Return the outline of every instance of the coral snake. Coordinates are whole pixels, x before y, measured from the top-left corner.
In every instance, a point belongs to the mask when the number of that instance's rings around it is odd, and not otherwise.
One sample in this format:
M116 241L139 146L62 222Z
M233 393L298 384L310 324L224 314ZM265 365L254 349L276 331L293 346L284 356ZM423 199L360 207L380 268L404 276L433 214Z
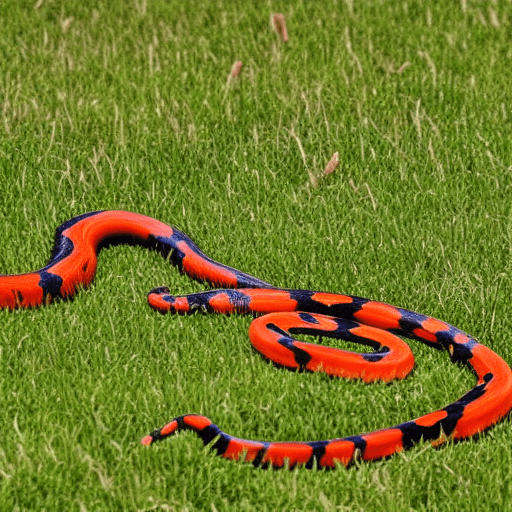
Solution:
M121 211L99 211L84 214L67 221L57 229L51 259L43 269L25 274L0 276L0 307L12 309L45 305L58 298L69 298L93 280L97 265L97 255L103 246L121 243L137 244L158 251L182 272L196 280L227 288L175 297L164 287L154 289L147 295L150 306L162 313L169 312L187 314L197 311L225 313L259 314L250 326L249 334L254 347L277 365L298 370L321 371L333 376L361 379L366 382L391 380L404 377L413 369L414 359L408 346L399 336L418 340L431 346L447 350L453 362L467 364L477 375L477 384L459 399L439 410L391 427L364 434L322 441L266 442L240 439L223 432L208 418L193 414L181 415L142 439L142 443L147 445L183 430L192 430L207 444L214 441L213 448L217 454L229 459L250 461L256 466L268 467L297 466L328 468L339 464L348 465L355 460L372 460L384 458L411 446L422 439L440 442L470 437L493 425L508 414L512 407L512 373L507 363L495 353L455 327L425 315L360 297L313 291L280 289L240 271L216 262L208 257L183 233L161 222L143 215ZM375 351L359 354L294 340L293 333L327 336L369 345Z

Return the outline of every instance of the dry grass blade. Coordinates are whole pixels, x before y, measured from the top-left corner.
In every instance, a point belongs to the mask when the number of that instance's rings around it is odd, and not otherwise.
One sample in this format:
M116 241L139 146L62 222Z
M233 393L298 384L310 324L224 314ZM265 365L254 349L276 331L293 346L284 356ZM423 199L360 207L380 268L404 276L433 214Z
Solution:
M403 63L397 71L397 73L401 73L411 65L411 63L407 61Z
M307 158L300 139L295 132L293 125L289 131L290 135L294 138L298 146L305 167L308 173L311 185L315 188L318 184L318 178L312 173L307 164Z

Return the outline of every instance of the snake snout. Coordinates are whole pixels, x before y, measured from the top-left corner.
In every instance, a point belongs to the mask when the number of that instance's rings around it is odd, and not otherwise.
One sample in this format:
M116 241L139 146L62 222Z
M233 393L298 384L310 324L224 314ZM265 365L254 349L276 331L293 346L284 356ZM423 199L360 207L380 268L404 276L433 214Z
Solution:
M162 287L157 287L152 289L148 294L148 296L152 294L162 295L166 294L170 294L170 289L166 286L160 286Z

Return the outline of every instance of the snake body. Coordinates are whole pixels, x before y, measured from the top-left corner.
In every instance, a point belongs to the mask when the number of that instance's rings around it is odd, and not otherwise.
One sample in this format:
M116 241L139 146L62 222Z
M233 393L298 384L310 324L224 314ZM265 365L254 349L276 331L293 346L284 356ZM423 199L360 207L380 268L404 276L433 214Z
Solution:
M147 294L150 307L162 313L191 314L195 311L260 315L251 324L248 335L256 349L278 365L295 370L322 371L332 376L361 379L366 382L379 380L387 382L407 376L415 365L412 352L399 336L417 340L439 349L447 349L452 361L469 366L477 376L477 384L456 401L439 410L391 427L364 434L322 441L266 442L236 438L224 432L208 418L194 414L180 415L142 439L142 444L148 445L183 430L193 430L206 445L214 441L212 448L226 459L250 461L255 466L267 467L300 466L326 468L342 464L346 466L357 459L374 460L383 458L410 447L420 440L441 442L447 439L464 439L480 433L505 417L512 409L512 372L507 363L494 352L460 330L446 323L422 314L360 297L315 291L280 289L241 271L219 263L206 256L184 233L150 217L125 211L99 211L84 214L69 220L57 228L50 262L38 271L17 275L0 275L0 307L12 309L43 306L59 298L69 298L93 280L97 266L97 255L103 246L128 242L155 250L193 279L226 288L176 297L165 287L156 288ZM375 352L359 354L295 340L291 334L307 334L343 339L371 346Z

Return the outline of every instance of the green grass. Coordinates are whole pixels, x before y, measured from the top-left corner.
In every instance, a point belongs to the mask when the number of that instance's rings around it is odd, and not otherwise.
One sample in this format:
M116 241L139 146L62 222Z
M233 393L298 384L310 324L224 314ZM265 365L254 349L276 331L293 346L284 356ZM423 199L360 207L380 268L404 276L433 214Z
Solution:
M512 363L511 280L512 84L511 3L491 1L239 1L25 1L0 2L0 273L19 273L42 267L49 259L54 229L70 217L96 209L125 209L149 215L187 232L208 255L279 286L335 291L381 300L437 317L467 331ZM512 508L512 462L510 418L476 439L435 449L426 443L386 460L333 471L263 471L212 456L191 433L146 449L138 439L179 413L204 413L233 436L272 440L303 440L339 437L396 424L448 404L471 387L475 379L468 370L451 365L447 355L412 342L418 365L413 375L401 383L370 385L275 369L252 351L246 334L250 319L239 317L161 317L147 308L146 292L163 283L179 294L201 289L154 254L139 248L115 247L101 253L95 283L72 300L38 310L0 311L0 510L508 510ZM283 45L268 25L271 12L284 12L291 40ZM340 167L313 187L308 173L319 176L334 151L340 151ZM233 61L245 62L239 81L228 86L226 80Z

